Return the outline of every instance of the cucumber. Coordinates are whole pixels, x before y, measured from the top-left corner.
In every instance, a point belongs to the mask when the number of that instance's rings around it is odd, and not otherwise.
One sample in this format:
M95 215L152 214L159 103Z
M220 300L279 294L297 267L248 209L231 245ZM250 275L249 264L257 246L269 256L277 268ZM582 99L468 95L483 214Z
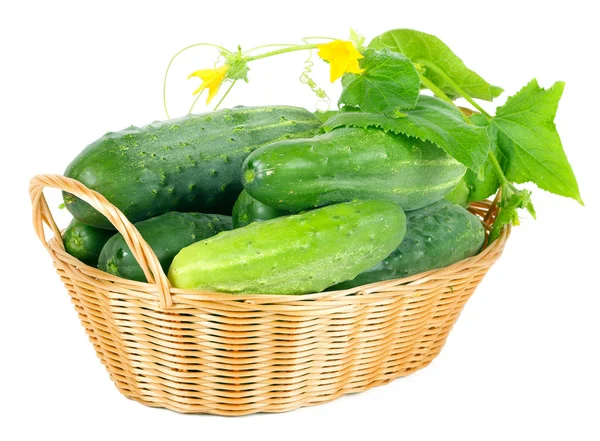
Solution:
M254 222L259 222L279 217L290 213L278 210L268 206L255 199L244 190L239 196L233 208L232 219L233 228L236 229L247 225Z
M396 202L405 210L414 210L430 204L442 198L458 184L465 172L465 166L431 143L374 128L341 128L309 139L299 139L277 142L257 150L247 157L243 165L242 180L245 188L252 197L276 209L295 212L330 204L358 199L384 199Z
M440 201L424 208L406 213L407 219L407 231L404 239L400 246L381 262L351 280L339 284L329 289L345 289L380 281L405 277L430 270L445 267L476 254L480 251L484 242L485 232L481 220L460 206L441 199Z
M98 263L98 259L102 249L106 243L115 233L112 231L95 228L73 219L63 233L63 241L66 251L71 255L87 265L95 267Z
M300 214L254 223L239 229L221 233L209 239L198 242L181 250L172 263L169 273L169 277L174 287L233 293L295 294L321 291L331 285L354 277L383 259L399 245L405 233L406 219L403 211L398 205L388 201L372 200L337 204Z
M116 133L108 133L87 147L66 169L65 176L76 179L90 188L99 192L120 209L133 223L171 211L231 214L231 209L242 188L240 181L240 168L245 157L258 147L280 140L316 135L320 124L319 119L309 111L298 107L275 106L271 107L242 107L158 122L142 127L132 127ZM109 229L114 228L102 215L86 203L72 195L64 193L65 204L74 217L89 225Z
M168 271L169 266L177 253L183 248L195 242L212 236L222 231L231 230L231 218L227 216L195 213L188 213L170 212L138 223L134 225L155 253L164 271ZM128 279L145 282L146 278L141 268L133 256L122 235L118 233L111 238L103 248L100 254L98 266L100 270Z

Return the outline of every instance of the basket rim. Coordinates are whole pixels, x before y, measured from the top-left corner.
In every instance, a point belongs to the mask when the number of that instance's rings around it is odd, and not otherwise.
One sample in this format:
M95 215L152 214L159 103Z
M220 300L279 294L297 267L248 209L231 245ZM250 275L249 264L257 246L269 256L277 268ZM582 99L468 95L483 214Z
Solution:
M447 278L455 274L462 269L471 267L492 254L501 254L511 231L509 224L503 230L499 238L484 248L476 255L462 260L448 266L431 270L406 277L375 282L343 290L329 291L296 295L282 294L235 294L211 291L182 289L171 287L170 291L178 300L173 303L172 308L183 307L189 305L185 300L196 302L201 301L226 301L279 304L284 303L295 303L300 301L335 300L350 296L380 293L393 289L396 293L401 284L407 291L415 287L429 282ZM116 285L121 290L129 290L139 296L140 292L146 292L156 299L156 290L155 285L148 282L134 281L110 274L88 265L70 255L63 249L61 241L56 236L47 241L48 250L52 252L60 261L86 277L111 285ZM390 291L386 296L393 295Z

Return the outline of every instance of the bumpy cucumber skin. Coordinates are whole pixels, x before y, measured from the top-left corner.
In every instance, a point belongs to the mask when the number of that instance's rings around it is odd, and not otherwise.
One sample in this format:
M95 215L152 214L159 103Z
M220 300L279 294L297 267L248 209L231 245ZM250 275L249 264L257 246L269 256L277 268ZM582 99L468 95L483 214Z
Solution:
M406 219L403 211L398 205L388 201L360 201L333 205L307 212L254 223L242 228L220 234L185 248L175 257L169 272L169 277L174 287L232 293L299 294L321 291L331 285L352 278L381 260L395 249L403 239L406 227Z
M195 213L188 213L170 212L138 223L134 225L155 253L166 273L174 257L181 249L197 241L208 238L222 231L231 230L231 220L230 216ZM133 256L122 235L118 233L107 242L100 254L98 266L101 270L127 279L145 282L146 278L141 268Z
M87 265L95 267L98 263L98 259L102 249L107 242L115 233L112 231L96 228L82 223L75 219L73 219L63 233L63 241L66 251L71 255Z
M414 210L430 204L442 198L454 188L465 173L465 167L434 144L372 128L341 128L309 139L299 139L277 142L257 150L247 157L243 166L242 181L249 194L258 200L276 209L295 212L330 204L358 199L384 199L396 202L405 210Z
M239 196L233 208L232 217L232 223L234 229L240 228L254 222L260 222L271 219L290 214L290 213L272 208L255 199L244 190Z
M422 272L447 266L477 254L481 249L484 242L485 234L484 227L479 219L459 205L453 204L444 199L429 206L407 213L407 231L404 239L400 246L381 262L351 280L338 284L329 290L344 289L380 281L406 277Z
M242 107L158 122L142 127L132 127L116 133L109 133L87 147L66 169L65 176L76 179L102 194L122 211L132 223L171 211L231 214L231 209L242 188L240 181L240 171L243 160L254 150L275 141L316 135L320 124L319 119L307 110L295 107L273 106L269 107ZM86 203L72 195L63 193L65 204L74 217L87 224L106 229L113 228L106 218Z

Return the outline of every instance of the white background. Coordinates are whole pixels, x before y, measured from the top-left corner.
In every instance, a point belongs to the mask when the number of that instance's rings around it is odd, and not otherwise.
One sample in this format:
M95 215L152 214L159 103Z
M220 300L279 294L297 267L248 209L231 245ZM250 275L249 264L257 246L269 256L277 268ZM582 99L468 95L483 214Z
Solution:
M36 439L102 439L175 440L179 439L294 440L319 439L600 440L600 320L598 238L600 159L598 103L597 46L600 41L597 18L585 1L546 2L508 1L394 2L258 1L231 2L199 1L129 2L4 2L0 8L0 41L1 215L1 385L0 439L7 440ZM83 147L107 131L164 118L161 97L162 77L169 58L180 48L199 41L210 41L231 47L293 42L304 36L323 35L345 38L352 26L370 38L391 28L409 27L438 35L478 73L506 90L499 103L534 77L547 88L557 79L568 82L556 121L587 207L540 191L533 193L539 220L524 218L521 227L515 229L505 253L467 305L440 356L426 369L390 384L327 404L282 414L231 418L181 415L165 410L147 408L120 395L97 359L47 255L32 231L27 181L36 173L59 173ZM316 99L297 79L302 69L303 53L253 63L250 83L234 90L226 104L295 104L314 109ZM180 59L170 80L172 116L186 114L197 81L184 79L188 72L211 65L214 52L195 51ZM326 68L319 64L313 78L327 85ZM58 192L48 192L52 207L58 207ZM55 210L63 227L68 215Z

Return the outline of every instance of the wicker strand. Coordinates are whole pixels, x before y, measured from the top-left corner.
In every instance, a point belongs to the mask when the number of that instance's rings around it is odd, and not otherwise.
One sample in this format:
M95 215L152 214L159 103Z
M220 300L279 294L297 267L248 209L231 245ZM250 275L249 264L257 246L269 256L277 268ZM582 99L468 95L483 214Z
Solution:
M160 308L167 308L172 306L171 287L170 283L153 251L132 224L120 210L113 205L102 195L88 188L78 181L59 175L36 175L30 182L30 194L33 207L33 222L36 233L46 247L47 243L43 224L49 225L55 238L61 238L60 230L57 226L50 211L43 192L44 186L64 191L73 195L88 203L106 217L116 230L122 234L134 257L142 269L149 283L155 285L158 290Z

